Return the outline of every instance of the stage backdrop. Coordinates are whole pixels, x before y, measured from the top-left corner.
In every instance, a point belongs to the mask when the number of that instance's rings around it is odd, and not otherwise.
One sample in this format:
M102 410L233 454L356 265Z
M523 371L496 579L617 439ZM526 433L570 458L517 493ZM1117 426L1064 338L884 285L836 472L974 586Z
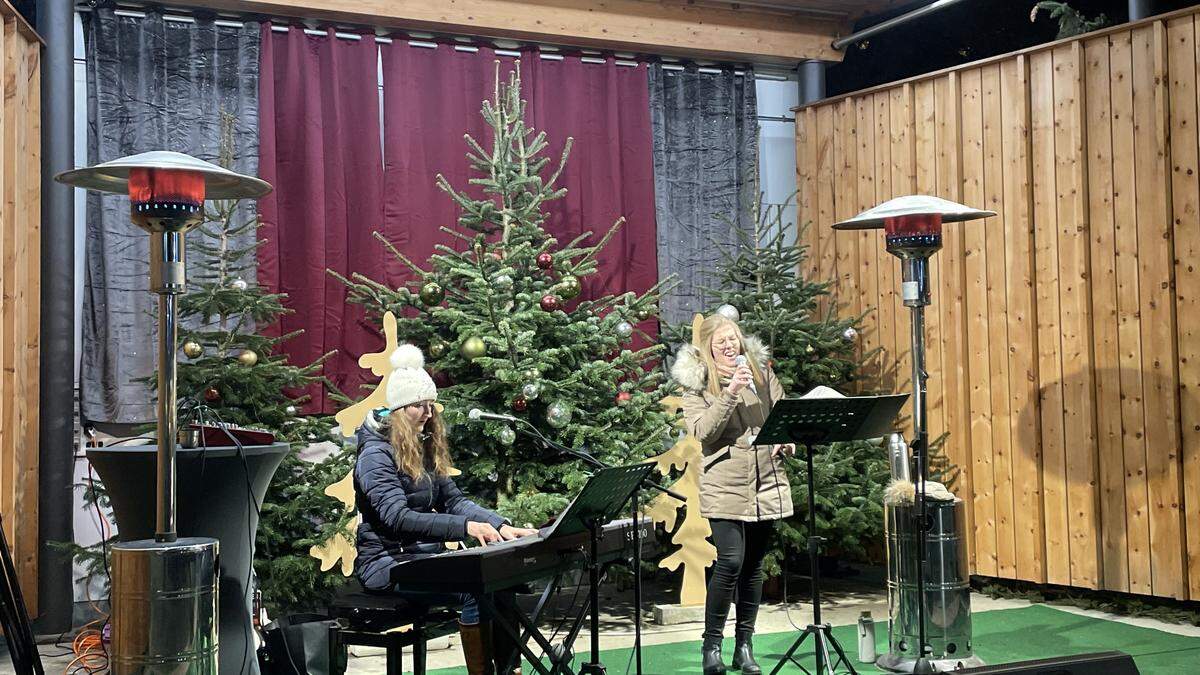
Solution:
M377 80L377 48L372 35L358 40L335 38L331 28L325 35L308 35L300 27L280 32L263 22L260 109L260 176L276 188L258 203L263 223L259 236L266 242L258 251L258 281L264 288L287 294L286 306L295 311L262 332L275 335L304 331L281 345L295 365L306 365L335 349L324 371L353 398L359 393L345 388L344 376L357 370L357 353L346 348L363 313L358 307L346 304L344 286L325 272L328 268L343 274L372 268L366 261L379 257L369 235L382 218L382 171ZM308 412L334 412L327 390L316 384L307 393L313 397Z
M863 351L881 347L864 389L909 390L909 317L898 297L899 267L876 231L835 233L829 225L894 196L924 192L999 212L995 218L946 227L945 249L933 258L933 307L928 311L931 435L949 434L945 451L959 472L954 491L969 503L973 570L980 575L1200 600L1200 268L1200 198L1196 15L1183 13L1048 45L819 103L798 111L797 130L801 222L807 221L813 275L837 281L834 300L845 316L872 309L861 335Z
M758 195L758 130L756 88L752 67L747 67L741 75L728 68L714 72L690 66L683 70L666 69L660 64L651 64L649 72L651 115L654 139L654 173L658 227L658 262L661 275L675 274L680 284L661 300L662 319L672 324L690 323L693 313L707 309L703 289L719 286L714 273L718 263L741 243L738 230L752 239L755 228L753 205Z
M355 360L378 346L378 326L354 306L346 306L343 284L323 274L326 266L345 274L359 272L393 286L402 285L410 276L371 235L376 229L410 258L425 262L437 244L464 245L438 228L455 224L459 209L434 183L439 172L461 190L470 177L463 134L470 133L486 147L485 125L479 113L482 100L492 97L497 59L506 74L516 60L485 46L443 44L420 46L399 40L380 46L384 82L382 164L380 168L376 99L375 45L371 42L307 36L296 30L271 33L264 27L264 73L275 73L274 91L263 94L263 176L276 186L277 211L264 199L262 212L280 228L261 253L259 281L288 293L297 313L283 322L283 331L304 328L305 334L287 342L287 351L298 363L338 349L326 372L345 392L359 396L362 373ZM520 56L528 123L549 136L548 156L556 160L568 137L574 138L573 153L559 184L569 189L566 197L549 205L546 229L563 242L588 229L600 236L622 215L629 222L599 257L601 273L585 281L584 295L646 290L657 281L653 169L646 63L619 64L612 58L525 52ZM313 167L331 156L343 164L337 172ZM319 118L296 119L299 110L329 110ZM322 58L337 66L337 72L317 70ZM325 398L320 410L332 413L336 407ZM282 67L279 54L296 54ZM330 199L343 204L330 216Z
M144 17L118 13L109 5L82 14L87 56L88 166L131 154L163 149L188 153L208 161L218 161L223 115L232 121L234 170L253 175L258 172L258 93L259 35L256 24L218 26L211 18L187 22L163 18L162 10L148 10ZM149 237L130 222L127 197L87 192L87 227L80 392L84 419L128 423L144 423L155 419L153 392L142 379L151 376L155 370L157 297L149 292ZM194 245L205 235L198 229L189 236L189 266L193 280L204 258ZM253 200L241 203L239 219L252 219L256 213ZM253 232L246 232L240 246L252 242Z

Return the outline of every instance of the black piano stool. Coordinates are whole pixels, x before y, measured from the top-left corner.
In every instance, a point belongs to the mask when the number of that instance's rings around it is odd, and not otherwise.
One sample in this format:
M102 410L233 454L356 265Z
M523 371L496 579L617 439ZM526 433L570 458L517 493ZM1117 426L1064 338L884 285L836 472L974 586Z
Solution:
M346 627L340 632L346 645L384 647L386 651L386 675L402 675L402 649L409 646L413 647L413 675L426 675L426 641L458 631L458 611L451 609L430 609L393 595L365 592L356 579L350 579L330 603L329 615L342 621ZM392 629L411 624L411 630L400 632Z

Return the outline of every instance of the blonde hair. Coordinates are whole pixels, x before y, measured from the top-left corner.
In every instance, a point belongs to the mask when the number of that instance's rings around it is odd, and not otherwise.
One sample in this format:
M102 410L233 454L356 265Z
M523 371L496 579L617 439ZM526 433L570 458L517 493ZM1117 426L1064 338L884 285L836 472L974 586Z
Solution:
M440 416L435 406L425 425L426 437L422 440L416 429L402 415L401 409L394 410L389 417L390 423L389 439L393 449L393 457L399 471L417 481L428 476L427 466L431 466L433 475L440 477L448 476L451 466L445 429Z
M739 342L739 354L745 354L746 342L745 337L737 323L720 314L712 314L704 319L694 331L693 338L693 345L697 350L707 370L707 387L710 393L716 395L720 394L722 387L720 380L720 375L716 362L712 354L712 338L721 328L732 327ZM766 381L760 366L755 359L748 356L747 361L756 387L762 387Z

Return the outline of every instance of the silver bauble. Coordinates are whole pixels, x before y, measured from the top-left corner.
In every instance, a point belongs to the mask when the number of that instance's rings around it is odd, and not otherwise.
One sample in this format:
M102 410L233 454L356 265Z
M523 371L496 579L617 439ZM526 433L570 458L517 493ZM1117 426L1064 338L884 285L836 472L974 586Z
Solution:
M522 388L522 393L527 400L534 400L539 396L541 389L541 385L535 382L528 382Z
M298 412L296 406L292 405L288 405L285 409L285 413L289 415L294 415Z
M560 401L556 401L547 408L546 415L547 422L554 428L561 428L567 425L571 419L571 411L570 406Z
M493 279L492 284L494 289L498 291L509 291L513 286L513 279L507 275L499 275Z
M503 426L498 433L498 436L501 443L505 445L511 445L514 443L516 435L514 430L511 427Z
M852 327L848 327L842 332L841 337L843 341L848 343L852 343L856 341L858 337L858 331Z
M740 320L740 313L737 308L729 304L723 304L716 309L716 314L724 317L732 321L736 322Z
M239 278L232 281L230 285L234 289L240 291L245 291L248 287L248 283L244 280Z
M615 332L620 338L625 339L631 336L634 329L632 324L627 321L622 321L615 325Z

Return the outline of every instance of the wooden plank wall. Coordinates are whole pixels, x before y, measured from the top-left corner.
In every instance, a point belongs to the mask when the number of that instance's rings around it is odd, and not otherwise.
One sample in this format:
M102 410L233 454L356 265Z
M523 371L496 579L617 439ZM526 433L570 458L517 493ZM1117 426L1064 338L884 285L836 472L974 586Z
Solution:
M0 1L0 20L4 21L0 39L0 65L2 69L3 103L0 107L0 514L30 615L37 616L38 534L38 437L40 277L40 40L8 4Z
M868 311L860 348L879 353L866 364L862 390L909 391L908 313L897 297L900 271L878 232L836 233L829 225L894 196L925 192L998 212L998 217L946 227L943 250L933 258L933 305L927 312L931 438L948 434L943 451L958 473L953 489L966 500L972 568L978 575L1200 600L1200 54L1200 11L1192 9L821 102L798 111L799 203L807 241L820 255L808 272L837 282L832 302L845 317Z

